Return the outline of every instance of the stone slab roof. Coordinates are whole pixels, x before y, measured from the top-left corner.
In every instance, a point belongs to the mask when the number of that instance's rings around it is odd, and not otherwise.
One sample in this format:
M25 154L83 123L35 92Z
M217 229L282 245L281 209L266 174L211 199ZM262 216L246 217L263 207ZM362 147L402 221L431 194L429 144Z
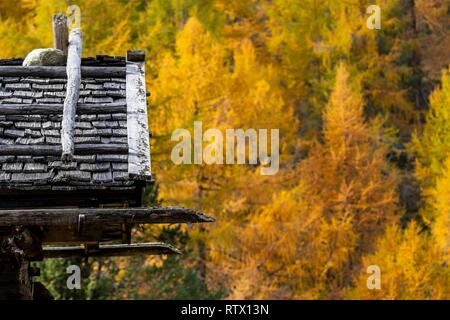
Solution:
M127 103L127 75L122 77L105 78L83 77L77 111L75 133L75 157L72 162L63 163L60 156L62 109L65 96L67 79L62 78L27 76L26 74L18 77L0 77L0 190L37 191L62 191L95 190L121 191L136 188L136 182L150 179L150 169L145 175L134 175L129 173L129 138L133 144L135 138L129 135L129 114L135 114L131 100ZM125 59L100 56L96 58L84 59L83 64L91 66L125 66ZM20 59L0 60L0 65L19 65ZM140 116L147 118L146 110ZM147 135L145 139L149 138L147 126Z

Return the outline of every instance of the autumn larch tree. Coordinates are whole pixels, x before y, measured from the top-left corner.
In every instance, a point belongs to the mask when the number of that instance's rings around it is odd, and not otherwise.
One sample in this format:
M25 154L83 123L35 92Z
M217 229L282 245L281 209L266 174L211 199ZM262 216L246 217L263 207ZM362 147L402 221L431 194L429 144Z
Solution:
M317 143L308 159L301 162L297 170L297 186L278 193L266 207L255 211L236 237L235 245L239 250L234 249L229 267L233 272L233 298L340 298L344 288L351 285L353 276L360 270L362 254L373 251L376 239L382 234L387 226L396 222L397 199L395 191L397 184L396 173L385 159L387 150L379 136L379 132L375 126L365 123L363 116L363 101L351 82L345 66L341 65L337 70L336 83L324 115L323 143Z

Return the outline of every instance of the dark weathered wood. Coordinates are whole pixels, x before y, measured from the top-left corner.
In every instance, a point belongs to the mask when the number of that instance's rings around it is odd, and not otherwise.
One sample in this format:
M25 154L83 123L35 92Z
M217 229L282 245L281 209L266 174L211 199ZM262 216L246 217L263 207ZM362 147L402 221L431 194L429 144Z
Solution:
M50 244L78 245L81 243L94 243L114 241L122 241L123 234L120 225L88 225L82 224L81 229L78 225L74 224L67 226L50 226L44 227L45 229L42 239L43 243Z
M98 55L95 57L86 57L82 58L82 66L93 67L125 67L125 57L119 56L112 56ZM22 66L24 59L22 58L12 58L8 59L0 59L0 66Z
M83 247L79 246L71 247L44 247L44 258L58 258L81 257L99 257L122 256L151 255L181 254L179 250L169 244L161 243L144 243L140 244L129 244L107 245L100 245L98 249L90 251L88 251Z
M121 234L114 234L110 235L112 227L96 225L87 225L83 224L73 224L69 226L57 226L45 227L45 231L43 233L42 241L46 244L70 244L77 245L81 243L95 243L107 241L121 240ZM109 235L104 235L104 229L107 229ZM117 225L115 231L121 231Z
M136 194L140 192L140 188L137 180L129 190L123 190L117 191L107 187L96 188L92 189L82 189L75 192L72 190L52 190L51 192L47 190L32 189L25 191L18 189L11 189L10 187L0 186L0 197L1 209L27 209L73 207L95 208L106 203L116 207L123 207L126 203L131 207L138 207L142 205L137 201ZM23 196L26 192L26 197Z
M126 68L124 67L82 67L81 69L81 73L82 77L87 78L124 78L126 74Z
M8 59L0 59L0 66L22 66L24 59L22 58L12 58Z
M54 48L63 51L66 56L67 56L68 52L68 23L67 18L64 14L60 13L54 15L52 20L53 32L53 36Z
M20 155L43 156L56 156L61 155L62 147L58 145L0 145L0 155ZM125 144L75 144L75 155L101 154L128 154L128 146Z
M117 224L136 224L187 223L197 223L214 222L215 219L193 210L180 207L151 207L149 208L88 208L54 209L11 210L0 210L0 226L22 225L35 226L48 226L69 225L78 224L78 218L80 214L84 215L83 225L101 225L106 223Z
M140 62L146 61L145 60L145 51L143 50L129 50L128 52L127 50L127 55L126 57L127 61Z
M4 228L0 233L0 300L11 299L31 300L33 296L32 293L32 277L34 274L30 268L30 261L42 259L42 250L40 238L29 229L17 226L10 228L6 234Z
M58 78L67 78L66 67L56 66L33 66L29 67L19 66L0 66L0 77L35 77ZM82 77L87 78L124 78L126 74L126 67L81 67L81 73Z
M50 292L42 283L38 282L34 282L33 285L33 300L54 300L54 298Z
M71 30L69 37L69 43L67 63L67 77L68 77L66 94L63 111L63 117L61 125L61 139L62 151L61 160L67 162L72 161L74 154L74 135L75 125L76 109L79 98L81 81L81 66L82 44L82 31L78 28Z
M62 114L63 110L63 104L29 104L25 105L21 104L0 104L0 115L21 115L26 114L35 115L39 115ZM127 107L125 103L112 103L108 104L77 104L77 114L88 114L121 113L127 113Z

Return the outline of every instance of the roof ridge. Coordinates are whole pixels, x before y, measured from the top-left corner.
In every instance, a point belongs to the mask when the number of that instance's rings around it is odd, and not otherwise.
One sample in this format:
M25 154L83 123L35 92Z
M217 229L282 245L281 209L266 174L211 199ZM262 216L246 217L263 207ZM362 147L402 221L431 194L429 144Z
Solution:
M82 58L81 66L125 66L126 62L126 57L122 56L96 55L95 57L86 57ZM0 66L21 66L25 58L6 58L4 59L0 59Z

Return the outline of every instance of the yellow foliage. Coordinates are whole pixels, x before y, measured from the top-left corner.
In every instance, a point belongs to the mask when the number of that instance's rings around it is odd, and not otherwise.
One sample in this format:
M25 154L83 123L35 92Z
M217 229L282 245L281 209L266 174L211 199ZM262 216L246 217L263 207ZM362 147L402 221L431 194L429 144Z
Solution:
M345 287L349 286L353 275L358 272L361 256L374 250L375 240L383 234L386 226L395 223L396 199L395 190L397 181L395 173L386 162L384 158L386 151L362 119L362 100L351 87L346 69L343 65L338 68L335 87L324 116L325 120L324 132L325 142L316 146L309 158L300 163L297 173L297 187L277 193L270 204L259 210L255 210L246 225L236 232L234 244L228 251L232 259L228 259L232 280L230 285L233 289L232 298L340 298ZM250 279L259 279L253 286Z
M450 118L450 74L447 69L443 74L441 88L437 88L430 96L430 110L427 116L427 121L424 127L421 137L417 135L414 136L413 146L417 154L415 175L420 181L423 194L425 198L426 207L422 209L422 213L423 217L427 223L431 223L435 219L436 213L434 207L435 198L434 198L437 180L446 175L445 171L446 169L445 162L450 151L450 132L449 128ZM445 182L445 178L440 181L441 185ZM440 211L444 210L441 206Z
M389 227L384 237L380 240L376 254L371 255L364 258L362 271L354 288L348 291L346 297L350 299L450 299L450 267L442 261L442 257L433 239L419 229L415 223L411 223L406 230L401 230L397 226ZM369 276L366 272L368 265L377 265L381 272L381 289L368 290L366 282Z
M434 186L437 177L441 176L443 169L443 165L448 153L450 152L450 132L449 128L450 118L450 69L445 71L442 76L442 81L441 88L437 88L430 97L430 110L427 116L427 121L421 137L415 137L415 146L417 154L416 169L416 175L422 183L425 190Z
M436 187L432 192L432 200L436 214L435 220L432 226L433 233L436 237L436 241L438 245L447 259L450 259L450 156L445 163L445 170L441 178L438 179Z
M51 16L58 12L65 12L68 4L81 6L84 57L100 54L124 55L127 49L145 49L147 53L147 82L150 92L149 121L152 132L152 166L160 186L160 199L166 205L181 205L198 209L216 217L218 222L204 227L185 227L191 238L189 245L194 257L189 263L205 270L207 286L226 285L231 298L381 298L390 299L449 298L449 271L447 266L450 247L450 78L449 71L444 72L441 87L430 96L430 108L423 131L415 137L416 171L403 170L408 179L413 173L420 181L426 204L417 215L417 220L429 222L431 236L422 231L412 222L405 230L399 230L397 216L405 210L398 205L398 175L385 158L393 149L381 128L383 124L401 132L400 144L405 143L418 124L423 107L417 97L431 87L431 82L422 87L421 70L435 81L437 69L448 63L448 5L439 0L414 0L417 30L412 30L408 9L404 10L404 1L364 0L278 0L132 1L112 0L21 0L0 2L0 58L24 57L32 49L52 46ZM274 176L261 176L257 166L178 166L171 163L172 132L180 127L192 131L194 120L202 120L204 129L280 129L280 172ZM370 4L382 5L382 31L368 30L365 9ZM365 269L371 264L380 265L382 272L382 290L367 290ZM129 259L113 260L119 271L115 281L126 281ZM143 264L160 269L165 259L151 256ZM161 229L147 230L137 233L141 238L154 238ZM152 284L141 282L138 292L149 292ZM382 124L372 121L378 114L387 122Z
M352 150L346 150L347 146L352 146L355 142L367 140L367 130L364 126L363 119L363 103L360 96L356 94L349 84L349 75L344 65L340 65L337 70L336 85L334 90L330 98L329 104L324 116L325 126L325 131L324 133L326 142L333 154L332 160L338 159L344 156L348 152Z

